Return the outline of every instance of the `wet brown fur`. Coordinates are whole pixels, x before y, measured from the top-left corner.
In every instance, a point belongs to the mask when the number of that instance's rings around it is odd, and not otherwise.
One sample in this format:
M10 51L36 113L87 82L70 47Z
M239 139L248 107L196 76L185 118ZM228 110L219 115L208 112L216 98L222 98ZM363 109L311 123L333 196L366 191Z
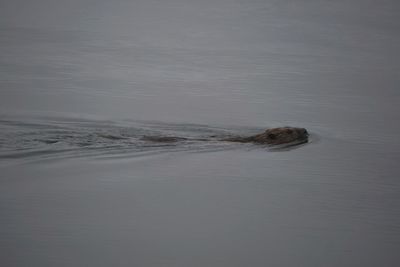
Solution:
M252 143L273 145L277 145L290 143L295 142L304 142L308 140L308 134L307 130L303 128L289 127L280 127L278 128L274 128L268 129L264 132L260 134L255 135L248 137L235 137L224 139L222 141L240 142L245 143Z
M263 133L247 137L240 137L240 136L221 139L220 141L234 142L245 143L251 143L272 145L276 145L292 143L302 143L308 141L308 133L305 128L287 127L281 127L275 128L268 129ZM145 136L141 139L145 141L158 142L164 142L168 143L181 141L189 139L180 137L173 137L163 136L159 137L155 136ZM207 139L193 139L200 141L207 141Z

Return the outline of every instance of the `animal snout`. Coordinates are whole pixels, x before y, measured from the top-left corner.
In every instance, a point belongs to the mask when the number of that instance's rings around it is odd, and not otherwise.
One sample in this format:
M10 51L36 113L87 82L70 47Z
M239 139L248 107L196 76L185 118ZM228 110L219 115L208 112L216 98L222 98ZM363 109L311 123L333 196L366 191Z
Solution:
M301 132L303 135L308 137L309 135L308 131L304 128L303 129L302 127Z

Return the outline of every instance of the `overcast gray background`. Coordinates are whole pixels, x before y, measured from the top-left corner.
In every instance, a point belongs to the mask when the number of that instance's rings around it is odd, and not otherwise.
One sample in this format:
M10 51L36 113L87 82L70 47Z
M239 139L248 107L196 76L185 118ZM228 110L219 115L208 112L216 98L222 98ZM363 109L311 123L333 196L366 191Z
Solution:
M400 232L399 159L400 39L400 4L396 1L231 0L99 1L45 1L1 0L0 5L0 113L2 117L23 116L28 123L38 116L74 117L119 120L125 119L177 123L198 123L209 126L266 127L289 125L306 127L314 138L310 144L292 151L276 152L240 149L229 151L194 153L190 151L141 157L121 156L122 160L98 161L92 158L24 164L3 159L0 184L0 259L7 266L324 266L400 266ZM1 135L2 145L14 137Z

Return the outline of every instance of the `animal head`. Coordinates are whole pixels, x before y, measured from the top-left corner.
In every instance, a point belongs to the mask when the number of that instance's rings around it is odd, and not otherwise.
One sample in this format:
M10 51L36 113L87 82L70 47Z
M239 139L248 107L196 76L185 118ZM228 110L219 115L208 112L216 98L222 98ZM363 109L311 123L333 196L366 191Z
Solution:
M285 144L295 142L307 142L309 134L305 128L287 127L280 127L278 128L274 128L268 129L263 133L255 137L255 141L260 143L264 143L274 145Z

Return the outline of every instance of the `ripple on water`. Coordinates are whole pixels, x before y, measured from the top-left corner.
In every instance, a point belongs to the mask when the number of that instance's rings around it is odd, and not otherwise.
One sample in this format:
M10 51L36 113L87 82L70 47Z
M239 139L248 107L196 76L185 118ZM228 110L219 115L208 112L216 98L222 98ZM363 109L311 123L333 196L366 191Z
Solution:
M78 157L98 157L123 156L130 157L147 153L157 153L179 151L208 151L228 148L227 144L212 142L200 142L192 140L187 140L174 143L155 143L142 140L142 136L184 136L192 139L207 136L222 135L227 131L223 129L218 129L201 125L185 124L176 124L136 122L130 122L118 123L106 121L74 120L70 119L60 120L45 120L33 119L28 122L20 120L0 120L0 158L13 160L20 159L40 160L47 159Z
M191 124L177 124L153 122L138 122L128 121L120 122L72 119L45 119L16 120L0 120L0 158L12 160L39 160L84 157L104 158L115 157L134 157L144 155L171 152L207 152L233 149L241 147L265 149L267 147L218 141L220 137L228 136L234 134L252 134L264 129L237 128L228 129L221 127ZM165 137L178 137L176 142L154 142L147 140L142 136ZM294 148L285 146L268 150L282 151Z

